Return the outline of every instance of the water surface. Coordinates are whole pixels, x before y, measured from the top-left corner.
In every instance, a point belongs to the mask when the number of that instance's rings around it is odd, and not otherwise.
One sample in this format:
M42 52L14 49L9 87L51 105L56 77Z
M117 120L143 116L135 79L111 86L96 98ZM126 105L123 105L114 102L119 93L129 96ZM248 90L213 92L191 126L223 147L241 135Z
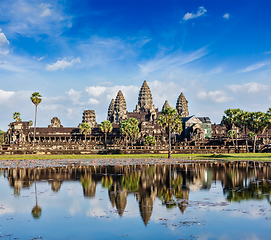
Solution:
M10 168L0 170L0 238L5 239L270 239L269 233L271 225L271 169L269 164L256 166L232 164L188 164L184 163L176 165L143 165L95 167L91 166L78 166L46 168Z

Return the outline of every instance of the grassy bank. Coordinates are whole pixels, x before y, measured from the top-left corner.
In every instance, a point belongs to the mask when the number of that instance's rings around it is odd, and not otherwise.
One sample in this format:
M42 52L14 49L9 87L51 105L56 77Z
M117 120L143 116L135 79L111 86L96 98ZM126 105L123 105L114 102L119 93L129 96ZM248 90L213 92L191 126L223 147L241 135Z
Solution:
M141 154L127 155L123 154L109 155L35 155L4 155L0 156L0 160L28 160L32 159L34 160L39 159L43 160L44 159L102 159L126 158L167 158L167 154ZM264 161L271 161L271 153L238 153L234 154L216 154L218 155L210 154L173 154L171 158L177 158L193 160L213 159L228 160L241 160Z

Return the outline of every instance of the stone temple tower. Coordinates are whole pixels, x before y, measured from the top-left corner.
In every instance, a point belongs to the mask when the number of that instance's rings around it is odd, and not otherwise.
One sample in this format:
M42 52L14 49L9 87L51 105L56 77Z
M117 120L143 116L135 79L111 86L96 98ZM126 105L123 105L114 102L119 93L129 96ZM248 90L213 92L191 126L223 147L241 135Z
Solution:
M183 93L181 93L178 98L177 100L176 107L176 108L178 112L181 117L189 117L188 106L188 102L185 97Z
M136 105L135 113L136 112L140 112L140 111L144 112L148 112L149 110L154 111L155 107L154 107L152 99L152 95L149 87L145 79L143 83L143 84L140 90L138 100L138 105Z
M95 111L93 110L86 110L83 112L82 123L90 123L88 124L92 127L95 127L97 125Z
M167 100L166 100L162 108L162 111L169 107L170 107L170 106Z
M112 99L108 110L108 120L112 123L119 123L123 120L127 119L126 101L121 90L120 89L115 99L115 101L113 100ZM114 104L114 108L113 106Z
M112 99L109 106L108 111L108 115L107 120L111 121L110 120L110 118L113 114L114 112L114 106L115 102L114 99Z

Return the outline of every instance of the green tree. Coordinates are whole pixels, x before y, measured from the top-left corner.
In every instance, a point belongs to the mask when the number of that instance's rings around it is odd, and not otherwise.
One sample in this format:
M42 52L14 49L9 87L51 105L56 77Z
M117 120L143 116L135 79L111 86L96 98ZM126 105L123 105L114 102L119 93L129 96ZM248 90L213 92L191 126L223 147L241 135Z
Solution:
M135 139L138 135L139 131L138 122L138 120L134 118L129 118L129 119L122 121L120 125L120 129L121 133L125 136L126 142L126 146L127 144L127 137L129 136L132 144Z
M111 122L109 121L104 121L102 122L101 123L100 127L101 131L105 134L105 147L107 143L107 133L111 132L113 128Z
M33 121L31 120L29 120L29 126L33 126Z
M224 124L228 126L229 128L230 126L230 130L233 130L234 126L237 126L238 122L237 120L239 115L241 111L239 108L237 109L228 109L224 111L225 116L223 116L222 120L222 124ZM233 145L235 148L236 150L236 148L233 137L233 131L231 131L232 135L231 136Z
M81 125L80 123L79 129L80 127L80 132L85 135L85 146L86 144L86 137L89 132L90 135L91 131L91 126L87 123L82 123Z
M182 125L181 116L179 115L178 114L177 110L171 107L167 107L169 108L164 109L158 119L158 123L162 128L166 128L168 132L169 147L168 152L168 158L171 158L171 133L174 132L178 133L179 135L182 131Z
M3 136L5 132L1 130L0 131L0 144L2 144L3 140Z
M249 132L248 134L248 138L252 140L253 140L256 134L254 133L256 132Z
M40 104L42 100L41 98L42 96L38 93L40 92L34 92L30 98L32 102L35 106L35 115L34 130L34 134L33 147L35 142L36 126L37 110L38 105Z
M228 130L227 133L227 137L229 137L234 136L232 137L236 138L236 131L234 130Z
M259 111L257 112L252 112L250 113L249 124L248 129L253 132L255 133L254 140L253 149L253 153L255 153L256 142L257 138L257 133L259 132L263 133L267 126L267 122L265 117L265 113Z
M20 115L22 115L18 112L14 112L13 114L13 118L16 122L20 122L21 120Z
M145 145L149 146L153 145L154 146L156 144L155 137L151 135L147 136L145 138Z
M246 111L242 111L238 116L237 118L238 124L241 128L241 129L245 131L246 148L246 152L249 152L248 145L247 136L247 132L249 124L250 118L250 112Z
M130 128L129 137L130 135L132 145L133 145L133 141L134 143L139 133L138 120L134 118L129 118L128 121L131 126Z
M266 129L265 127L266 133L266 141L268 138L268 129L271 129L271 109L270 107L267 111L267 113L265 115L265 119Z

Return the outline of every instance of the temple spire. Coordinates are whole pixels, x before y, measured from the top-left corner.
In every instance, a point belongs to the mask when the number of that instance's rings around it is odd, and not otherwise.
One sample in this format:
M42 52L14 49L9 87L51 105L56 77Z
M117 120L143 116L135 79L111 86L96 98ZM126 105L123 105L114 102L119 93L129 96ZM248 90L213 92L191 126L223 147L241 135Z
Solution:
M176 108L178 112L181 117L189 117L188 106L188 102L185 97L183 93L181 91L181 93L178 98L176 105Z
M108 115L107 120L111 121L110 120L110 116L111 117L114 111L114 106L115 102L114 99L112 99L109 106L108 111Z
M112 98L108 111L108 120L112 123L119 123L123 120L127 118L126 102L122 92L120 89L114 101Z
M146 81L145 79L140 90L138 98L138 105L136 105L136 107L135 111L137 112L144 111L142 112L147 112L149 110L153 110L155 108L153 104L152 97L152 95L149 87Z
M162 108L162 112L163 111L167 108L170 107L170 106L167 100L166 100Z

